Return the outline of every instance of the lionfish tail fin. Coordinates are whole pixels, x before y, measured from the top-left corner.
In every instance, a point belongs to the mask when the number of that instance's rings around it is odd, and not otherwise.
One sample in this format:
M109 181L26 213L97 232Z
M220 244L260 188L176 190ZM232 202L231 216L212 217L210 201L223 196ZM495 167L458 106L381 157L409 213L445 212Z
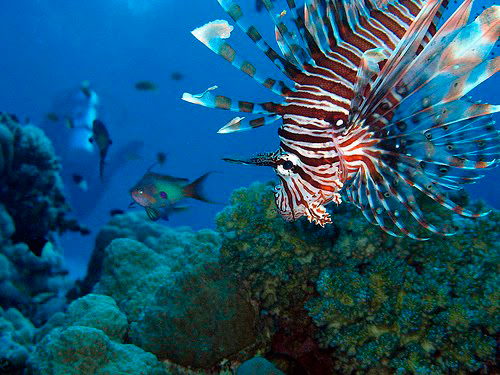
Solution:
M414 195L415 189L448 209L463 216L474 218L485 216L487 212L477 213L466 209L449 198L449 191L460 190L463 184L473 183L483 176L479 171L496 167L500 161L500 133L495 129L492 114L500 111L500 106L472 102L463 96L500 69L500 58L488 59L489 54L500 36L500 7L493 6L485 10L474 22L466 24L472 2L466 0L420 51L421 42L408 32L375 79L371 79L378 71L373 63L382 57L367 56L358 73L358 88L362 88L361 97L353 97L353 103L360 106L354 109L347 138L366 140L357 158L364 161L347 189L349 200L358 206L369 219L390 234L396 234L389 228L396 227L404 234L414 239L426 239L416 235L407 225L409 216L435 234L454 235L454 228L437 228L426 219ZM414 32L424 36L427 25L421 18L434 18L440 1L429 1L417 18Z

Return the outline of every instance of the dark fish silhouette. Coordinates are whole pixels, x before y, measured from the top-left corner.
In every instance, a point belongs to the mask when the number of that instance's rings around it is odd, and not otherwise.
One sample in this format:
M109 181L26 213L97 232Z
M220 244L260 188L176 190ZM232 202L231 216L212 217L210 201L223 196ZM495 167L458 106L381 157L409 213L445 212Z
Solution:
M139 81L134 84L135 88L140 91L153 91L157 90L157 86L152 82L147 80L142 80L144 81Z
M92 130L93 134L89 141L94 144L98 148L100 156L100 164L99 168L100 178L103 182L103 176L105 161L108 151L109 147L112 143L108 132L105 126L101 120L95 119L93 122Z

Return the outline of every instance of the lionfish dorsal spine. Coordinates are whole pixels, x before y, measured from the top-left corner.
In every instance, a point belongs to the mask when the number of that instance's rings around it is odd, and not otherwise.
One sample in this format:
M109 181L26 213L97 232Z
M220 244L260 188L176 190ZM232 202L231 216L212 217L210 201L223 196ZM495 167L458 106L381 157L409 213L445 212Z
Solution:
M439 228L419 204L426 197L463 216L478 217L487 213L475 213L454 202L448 194L480 179L486 170L496 167L500 160L500 137L491 115L500 111L500 106L473 102L464 96L500 70L500 58L488 58L500 34L500 7L494 6L484 10L474 22L468 22L473 0L465 0L440 28L440 17L449 0L306 0L300 10L294 0L285 0L288 9L282 9L277 1L261 0L275 28L276 39L283 57L272 49L234 0L218 0L223 8L256 45L294 83L292 87L279 80L258 75L255 66L242 58L227 42L229 25L225 23L219 32L207 24L198 38L219 55L284 99L283 103L256 103L233 101L226 97L199 97L186 95L186 99L197 99L197 104L232 110L246 109L248 114L259 114L258 118L236 117L218 131L224 133L251 129L283 120L278 130L280 145L278 152L264 160L238 161L244 164L267 165L274 167L281 183L275 189L276 204L283 218L293 221L302 216L321 225L333 222L324 205L331 202L340 203L340 189L344 190L349 201L356 205L367 219L391 235L426 240L415 227L416 223L434 233L451 236L456 230L447 224Z

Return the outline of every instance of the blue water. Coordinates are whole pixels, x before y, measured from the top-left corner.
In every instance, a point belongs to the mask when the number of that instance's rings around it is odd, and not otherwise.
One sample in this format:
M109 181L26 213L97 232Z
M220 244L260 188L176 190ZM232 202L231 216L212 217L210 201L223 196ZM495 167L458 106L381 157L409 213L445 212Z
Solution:
M21 119L27 117L35 124L42 124L57 95L87 79L101 98L100 116L107 125L113 141L110 156L129 141L144 141L142 159L131 161L108 181L91 196L82 196L85 208L74 214L92 229L92 236L69 235L61 239L72 275L78 277L84 275L96 232L109 219L109 210L117 208L125 210L130 202L129 190L155 160L156 152L167 152L167 163L154 171L194 179L208 171L220 171L211 177L207 186L209 197L224 204L234 188L249 185L252 181L275 179L272 169L227 164L220 160L224 156L248 156L256 152L275 150L279 144L275 126L238 134L220 135L215 132L237 114L195 106L180 99L184 90L196 94L213 85L219 85L218 93L243 100L262 101L276 99L272 94L232 67L200 43L190 34L191 30L211 20L228 18L215 0L172 1L168 0L25 0L5 1L0 4L0 110L14 113ZM196 228L213 227L214 216L223 206L190 201L191 210L171 217L167 225L188 225ZM491 172L470 191L500 209L500 199L498 195L499 169ZM491 103L500 103L499 79L498 74L475 91L475 97ZM248 57L259 56L258 50L236 29L234 46L241 40L241 49ZM140 80L151 80L160 88L154 92L135 91L134 83ZM172 80L171 75L178 72L184 77L180 80ZM98 165L91 164L84 167L98 173ZM494 1L476 3L477 9ZM261 57L253 57L253 61L266 62Z

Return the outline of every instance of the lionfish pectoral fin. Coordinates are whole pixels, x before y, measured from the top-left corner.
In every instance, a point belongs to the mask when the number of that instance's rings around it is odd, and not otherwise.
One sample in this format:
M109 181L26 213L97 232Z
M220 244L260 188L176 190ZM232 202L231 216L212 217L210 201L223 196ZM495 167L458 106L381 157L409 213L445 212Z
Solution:
M434 233L447 236L456 233L452 223L443 222L439 228L428 221L417 203L416 192L435 201L445 208L466 217L474 218L483 216L488 213L475 213L461 206L448 197L448 191L459 190L463 184L473 183L483 175L478 171L496 166L500 160L500 134L495 128L491 114L499 111L500 106L476 103L463 98L465 94L498 71L500 67L500 59L496 58L488 60L488 56L500 36L500 7L494 6L486 10L473 22L465 24L472 2L467 0L434 35L418 54L416 48L421 46L428 22L440 2L429 1L411 28L421 35L417 38L407 33L393 53L386 62L374 82L369 82L365 90L370 90L365 101L360 104L361 110L355 113L373 136L363 151L369 167L361 170L351 182L347 191L349 199L360 208L369 221L378 225L388 233L395 234L389 226L394 227L410 238L425 240L411 224L415 222ZM353 126L353 134L364 130Z
M349 114L349 123L354 123L360 108L364 100L368 93L369 85L373 78L380 72L379 63L385 60L389 57L389 53L386 49L380 48L376 48L365 51L362 56L357 73L356 82L353 90L355 94L351 102L351 110Z
M373 84L369 93L363 103L362 107L359 111L361 116L368 116L383 99L384 96L392 90L398 80L404 76L410 64L415 57L416 53L428 31L428 30L440 8L443 0L429 0L422 8L418 15L408 29L383 67L380 73Z

